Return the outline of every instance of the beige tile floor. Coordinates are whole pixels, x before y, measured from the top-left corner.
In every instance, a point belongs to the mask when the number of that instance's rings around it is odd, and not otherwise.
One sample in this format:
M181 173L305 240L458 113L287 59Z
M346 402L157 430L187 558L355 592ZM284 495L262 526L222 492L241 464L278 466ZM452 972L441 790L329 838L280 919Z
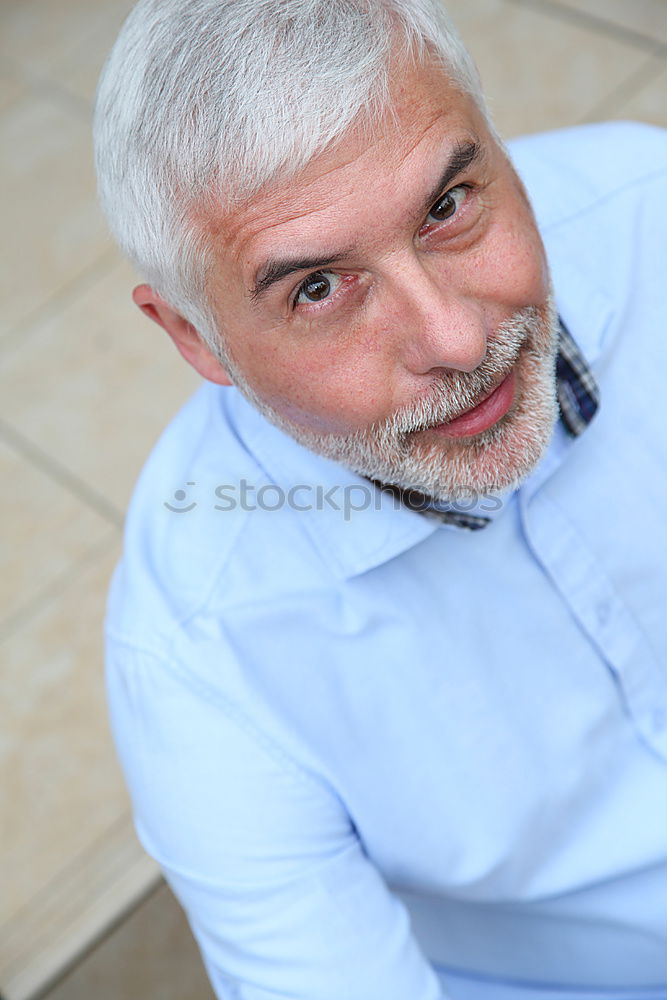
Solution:
M9 1000L26 1000L51 990L49 1000L164 998L203 1000L211 997L181 913L132 834L127 801L107 731L103 696L100 630L107 582L119 550L123 513L141 463L167 419L196 386L196 379L158 329L141 318L128 301L134 277L110 243L95 203L89 132L94 85L101 63L130 0L3 0L0 9L0 185L3 194L4 242L0 272L0 464L4 485L4 571L0 581L0 677L3 711L0 733L0 992ZM667 0L451 0L449 7L479 65L499 128L505 135L610 118L637 118L667 126Z

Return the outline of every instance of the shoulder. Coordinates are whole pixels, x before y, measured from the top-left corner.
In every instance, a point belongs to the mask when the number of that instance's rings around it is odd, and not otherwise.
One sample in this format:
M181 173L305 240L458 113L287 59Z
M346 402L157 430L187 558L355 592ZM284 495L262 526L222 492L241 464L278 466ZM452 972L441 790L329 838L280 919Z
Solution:
M640 123L622 122L570 128L519 139L511 144L510 154L528 192L545 245L560 313L591 364L626 342L629 331L635 350L654 349L656 333L664 322L664 263L667 253L667 130Z
M253 451L237 429L229 400L235 391L205 383L175 416L160 437L147 460L134 489L126 520L122 558L113 576L107 605L106 634L163 656L177 631L196 614L224 615L229 608L270 600L302 576L309 564L308 542L288 510L272 510L267 496L267 516L252 499L270 481ZM280 561L279 553L290 555L291 567ZM280 547L270 543L279 537Z
M667 130L641 122L611 122L578 126L518 138L508 144L511 157L529 192L540 226L544 230L569 221L582 213L602 211L606 202L650 185L667 185Z

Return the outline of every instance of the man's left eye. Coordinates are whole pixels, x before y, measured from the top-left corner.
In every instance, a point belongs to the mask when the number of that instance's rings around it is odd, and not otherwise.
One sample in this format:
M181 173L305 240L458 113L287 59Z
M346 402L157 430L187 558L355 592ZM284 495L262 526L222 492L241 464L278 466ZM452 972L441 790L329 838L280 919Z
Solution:
M427 223L433 222L437 223L448 220L455 214L465 200L466 194L466 189L462 184L446 192L433 206L427 217Z
M312 274L299 286L294 301L295 305L316 303L330 298L340 285L342 279L332 272L320 271Z

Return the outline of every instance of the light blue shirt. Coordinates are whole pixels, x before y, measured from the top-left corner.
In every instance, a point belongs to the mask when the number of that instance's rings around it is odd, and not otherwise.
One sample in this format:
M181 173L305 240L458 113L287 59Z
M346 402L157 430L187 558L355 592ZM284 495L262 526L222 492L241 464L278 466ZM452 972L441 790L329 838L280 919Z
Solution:
M189 915L217 996L226 1000L488 1000L667 997L667 132L640 125L618 124L561 131L516 141L511 152L531 194L552 267L559 311L599 381L602 405L589 427L575 440L558 426L548 453L521 490L505 498L484 531L461 530L401 507L357 476L305 450L257 414L235 390L205 383L166 429L142 472L128 513L124 555L112 581L107 618L107 679L113 729L134 804L137 830Z

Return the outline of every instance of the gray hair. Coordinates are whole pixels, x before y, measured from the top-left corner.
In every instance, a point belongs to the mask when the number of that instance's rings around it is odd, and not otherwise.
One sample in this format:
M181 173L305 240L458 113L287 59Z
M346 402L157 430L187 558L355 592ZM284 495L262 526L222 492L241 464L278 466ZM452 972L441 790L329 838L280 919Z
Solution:
M146 281L196 328L203 340L220 356L221 344L207 296L207 276L211 258L211 238L203 221L214 212L217 217L275 180L293 175L358 121L377 122L389 106L389 65L393 52L418 58L428 52L440 61L455 87L470 95L490 123L476 69L438 0L139 0L124 24L99 80L94 130L99 196L117 242Z

